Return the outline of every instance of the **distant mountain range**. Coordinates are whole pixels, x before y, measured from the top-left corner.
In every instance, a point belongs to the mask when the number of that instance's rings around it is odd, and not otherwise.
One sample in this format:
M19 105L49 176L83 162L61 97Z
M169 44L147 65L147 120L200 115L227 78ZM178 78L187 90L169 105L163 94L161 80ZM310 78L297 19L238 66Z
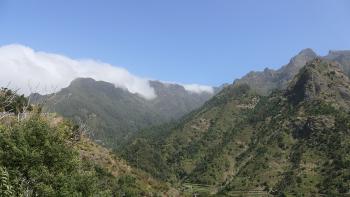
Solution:
M150 85L155 91L157 97L153 99L147 99L137 94L130 93L128 90L116 87L114 84L102 81L96 81L90 78L77 78L67 87L54 94L44 96L37 94L32 94L31 97L32 102L39 103L45 100L44 110L50 112L55 112L80 124L86 124L91 137L101 143L109 147L115 147L124 142L135 132L144 128L176 120L185 114L201 106L206 101L212 97L214 93L205 91L197 93L186 90L182 85L165 83L158 81L149 81ZM214 91L219 91L217 87Z
M282 67L277 71L266 69L262 72L252 72L222 90L200 108L185 116L175 123L152 128L139 133L132 137L127 145L120 149L121 155L131 164L148 172L161 179L180 186L185 191L206 196L213 194L221 196L247 196L256 195L265 196L269 195L286 196L340 196L350 192L350 159L350 98L349 61L350 53L346 51L331 51L326 57L319 57L310 49L306 49L291 59L290 63Z

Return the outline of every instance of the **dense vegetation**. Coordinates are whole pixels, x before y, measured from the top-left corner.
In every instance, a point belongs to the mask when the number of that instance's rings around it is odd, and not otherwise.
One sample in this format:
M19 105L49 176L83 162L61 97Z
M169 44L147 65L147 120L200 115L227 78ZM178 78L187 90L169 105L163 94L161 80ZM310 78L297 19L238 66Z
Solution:
M166 186L154 181L145 174L139 171L135 171L111 154L105 149L83 137L79 127L52 114L41 114L37 110L31 113L25 118L17 119L17 117L9 112L21 112L28 102L25 97L16 95L15 93L7 89L2 89L0 95L8 98L13 96L12 104L7 103L8 99L1 98L6 104L6 108L0 111L10 115L2 119L0 123L0 196L98 196L134 196L151 195L168 190ZM96 151L99 155L98 159L94 159Z
M350 81L338 66L325 60L315 59L302 69L289 84L286 90L272 92L269 96L261 96L248 86L243 84L235 84L227 87L202 107L171 127L153 129L152 136L143 135L136 136L129 145L125 147L123 155L130 163L143 169L158 177L176 184L185 186L192 185L206 187L207 191L205 195L214 194L226 196L245 195L252 193L263 195L317 196L323 194L330 196L344 195L350 191Z

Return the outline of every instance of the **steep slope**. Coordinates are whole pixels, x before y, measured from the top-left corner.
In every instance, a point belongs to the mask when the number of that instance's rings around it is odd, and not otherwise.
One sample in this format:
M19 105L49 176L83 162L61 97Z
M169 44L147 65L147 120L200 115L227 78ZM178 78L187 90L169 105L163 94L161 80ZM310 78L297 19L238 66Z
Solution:
M174 183L199 184L212 188L208 192L221 194L225 196L243 195L256 192L264 195L271 194L311 195L330 194L338 195L349 191L350 155L350 140L349 136L350 117L349 113L350 101L350 81L336 63L332 63L322 59L315 59L302 68L284 91L275 91L268 96L259 96L248 85L235 83L225 88L201 108L193 112L174 125L151 129L132 139L132 143L125 147L123 155L132 165L136 165L158 177L168 180Z
M110 147L116 147L123 142L133 133L143 128L154 125L158 125L178 118L201 105L213 95L205 92L199 94L186 91L183 86L172 84L166 84L156 81L150 81L151 86L156 90L157 98L150 100L145 99L124 89L116 88L113 84L88 78L80 78L73 81L69 87L63 89L54 95L41 96L36 94L32 94L32 101L37 103L45 100L44 110L51 112L56 112L78 123L86 124L90 129L89 136Z
M138 166L159 177L176 181L180 180L193 181L205 184L214 184L224 181L226 176L223 176L227 171L232 170L231 160L227 155L231 154L221 150L227 144L239 144L239 146L231 150L238 153L243 150L245 146L249 141L252 133L249 131L244 133L240 132L240 126L248 111L260 100L260 96L253 94L248 85L232 85L225 88L218 94L198 110L183 118L178 124L170 125L165 125L162 127L152 128L141 133L124 149L124 157L130 162L134 164L138 163ZM199 172L204 170L203 166L208 173L204 175ZM228 139L238 139L232 141Z
M288 64L283 66L279 70L274 70L266 68L263 72L256 72L252 71L245 76L237 80L233 83L240 84L248 84L253 90L262 95L268 95L272 90L277 89L282 89L286 87L289 82L307 62L312 60L318 56L312 49L307 48L298 53L295 57L292 58Z
M235 175L231 178L223 193L229 194L236 190L264 190L273 194L283 194L298 195L302 194L308 196L324 194L331 195L336 195L349 192L349 177L350 169L349 157L350 145L349 130L350 118L349 114L350 100L350 83L349 79L336 64L317 59L303 68L291 83L286 91L270 95L267 101L267 108L263 110L259 104L253 111L270 111L269 114L263 113L259 120L253 122L256 134L249 145L248 149L236 158L239 168Z
M118 184L123 183L120 187L126 187L123 189L131 190L135 190L141 193L136 193L135 196L143 195L146 196L174 196L178 195L178 191L170 187L165 183L153 178L147 173L141 170L132 167L127 164L127 162L117 156L109 150L95 143L86 137L83 136L75 145L75 148L79 153L80 158L84 161L95 165L97 169L99 168L106 173L110 174L111 177L114 177L119 180Z

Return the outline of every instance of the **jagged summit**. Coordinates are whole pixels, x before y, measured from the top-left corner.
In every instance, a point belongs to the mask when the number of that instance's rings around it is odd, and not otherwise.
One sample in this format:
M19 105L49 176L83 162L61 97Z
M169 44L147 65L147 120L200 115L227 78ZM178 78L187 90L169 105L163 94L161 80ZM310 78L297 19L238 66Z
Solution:
M288 83L307 62L312 60L318 56L312 49L308 48L303 50L291 59L289 63L283 66L279 70L274 70L266 68L261 72L250 72L246 75L240 79L234 81L234 83L240 84L245 83L249 85L254 90L258 93L263 95L267 95L274 89L282 89L286 87Z
M350 50L329 50L329 52L327 56L334 56L345 55L350 56Z
M254 90L258 93L262 95L268 95L272 90L277 89L285 89L289 83L299 71L301 68L314 59L319 57L311 48L307 48L300 51L296 56L292 57L288 64L284 65L279 70L266 69L260 72L253 71L249 73L240 79L234 81L234 83L239 84L245 83L249 85ZM348 76L350 76L350 50L344 50L334 51L334 50L329 52L329 54L321 58L325 60L330 60L335 62L339 64L340 69Z
M331 50L328 55L327 55L323 57L329 60L335 61L338 63L339 63L340 68L343 70L346 75L350 76L350 50Z
M312 57L316 57L317 55L311 48L307 48L302 50L297 54L300 55L308 56Z
M299 51L298 55L294 56L288 64L280 69L280 71L284 72L283 68L284 68L289 71L290 71L290 67L292 67L295 69L299 69L303 66L309 61L310 61L318 56L317 55L312 49L308 48L305 49L303 49L300 53Z
M287 90L287 97L294 103L298 103L305 100L320 99L326 102L334 102L340 105L339 106L348 108L350 101L350 83L349 79L340 68L338 64L321 58L317 58L310 62L303 68L299 72L290 84Z

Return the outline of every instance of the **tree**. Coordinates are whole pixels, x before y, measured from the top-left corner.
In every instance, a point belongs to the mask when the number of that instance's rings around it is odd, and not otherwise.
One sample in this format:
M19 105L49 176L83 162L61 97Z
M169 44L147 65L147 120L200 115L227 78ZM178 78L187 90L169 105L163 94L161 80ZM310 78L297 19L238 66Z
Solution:
M0 114L0 119L1 119L11 114L13 114L17 115L19 120L19 116L21 113L25 113L32 110L32 106L31 106L29 101L28 98L23 95L18 95L17 92L7 88L1 88L0 91L0 112L2 112L1 116Z

